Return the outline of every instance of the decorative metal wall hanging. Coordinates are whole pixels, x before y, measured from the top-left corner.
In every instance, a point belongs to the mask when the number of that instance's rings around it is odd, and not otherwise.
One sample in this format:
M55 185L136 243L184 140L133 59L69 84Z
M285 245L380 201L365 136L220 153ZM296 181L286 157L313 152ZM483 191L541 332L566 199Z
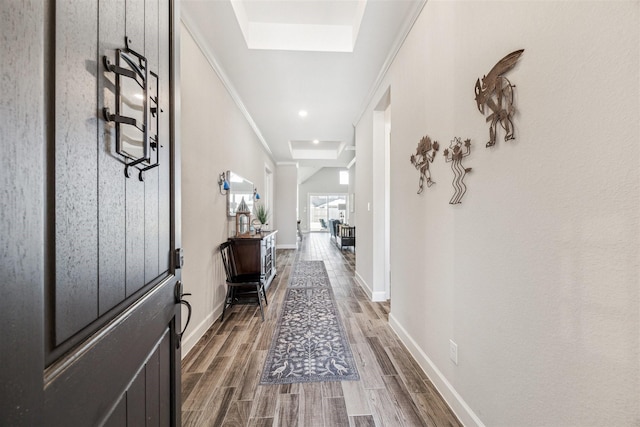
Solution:
M460 139L462 138L454 137L448 149L445 149L443 153L447 162L451 162L451 167L454 174L453 185L455 191L449 203L452 204L460 204L462 198L466 192L467 188L463 181L466 174L472 170L472 168L465 168L462 164L462 159L470 154L470 148L471 142L469 138L464 141L464 151L463 148L463 144Z
M418 194L423 192L425 180L428 188L429 187L436 182L431 179L431 174L429 168L429 164L433 162L436 152L439 148L439 145L437 141L432 142L429 136L424 136L417 145L416 153L411 155L410 160L414 166L420 173Z
M489 130L490 138L486 145L488 147L494 146L496 142L496 137L497 126L498 122L505 131L504 141L514 139L514 127L512 119L515 112L513 90L514 86L503 74L513 68L525 49L520 49L509 54L500 60L482 80L478 79L475 85L475 99L479 110L484 116L485 112L485 105L493 112L486 118L486 122L491 122Z
M130 177L129 168L134 166L139 169L139 179L143 181L143 172L158 166L158 152L160 147L158 139L159 117L160 112L158 99L159 87L158 75L148 70L146 58L133 50L129 47L131 40L125 36L125 48L116 50L116 61L114 65L107 56L103 56L103 63L106 70L116 74L116 91L115 114L111 113L108 107L103 108L103 116L106 122L115 122L116 130L116 152L125 158L125 176ZM155 152L153 160L151 151Z

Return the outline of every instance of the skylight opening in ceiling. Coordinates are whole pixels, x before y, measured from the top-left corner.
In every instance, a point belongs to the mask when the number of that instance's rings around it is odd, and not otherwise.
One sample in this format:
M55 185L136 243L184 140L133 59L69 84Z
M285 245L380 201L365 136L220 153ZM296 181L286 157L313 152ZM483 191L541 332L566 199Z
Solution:
M231 0L232 7L246 43L249 49L337 52L353 52L366 6L368 0Z
M292 159L297 160L335 160L341 154L345 147L344 143L340 141L318 141L318 143L314 143L314 141L304 140L293 140L289 142L289 147Z

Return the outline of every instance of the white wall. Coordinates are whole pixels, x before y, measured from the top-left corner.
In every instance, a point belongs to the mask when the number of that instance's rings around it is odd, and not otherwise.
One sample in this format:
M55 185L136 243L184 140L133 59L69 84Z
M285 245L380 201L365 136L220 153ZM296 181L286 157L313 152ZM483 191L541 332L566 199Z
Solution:
M275 225L278 231L276 238L276 247L283 249L293 249L297 248L297 218L296 214L297 200L297 177L298 167L296 163L278 163L275 175L275 180L276 194L274 210L276 215Z
M221 312L225 291L225 279L218 248L235 230L235 219L226 215L226 196L221 195L217 183L218 175L223 171L232 170L255 184L260 191L264 188L264 174L265 164L275 171L274 164L244 117L187 29L184 25L181 34L181 79L182 203L182 238L185 255L185 263L182 274L185 292L194 294L188 299L193 307L193 316L183 344L183 358Z
M371 148L374 104L390 86L392 111L391 182L391 241L392 298L390 322L466 425L539 426L637 425L640 419L640 104L640 2L441 1L429 0L356 130L358 165L356 176L359 239L357 271L362 280L372 282L371 250L365 240L375 233L366 204L372 193ZM474 84L503 56L519 48L526 49L516 68L507 75L516 86L516 140L487 150L488 126L474 103ZM450 206L453 174L442 153L454 136L472 139L472 153L462 164L473 169L464 180L469 188L460 205ZM408 161L421 137L427 134L440 142L441 148L431 168L435 185L417 196L419 174ZM458 343L458 366L449 360L449 338Z
M301 228L305 231L309 231L309 213L308 208L309 198L309 194L323 193L340 194L347 194L347 202L348 200L349 185L340 185L339 172L347 170L345 168L329 167L324 167L304 182L298 185L298 192L299 196L298 205L298 216L301 221ZM348 211L346 217L348 219Z

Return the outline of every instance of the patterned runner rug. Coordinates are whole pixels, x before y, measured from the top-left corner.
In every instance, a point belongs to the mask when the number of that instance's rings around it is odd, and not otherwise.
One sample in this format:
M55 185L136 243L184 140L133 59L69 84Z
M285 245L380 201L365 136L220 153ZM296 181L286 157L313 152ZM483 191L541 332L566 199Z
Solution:
M326 270L323 261L299 261L293 268L272 344L266 359L260 384L285 384L289 383L352 380L359 380L356 366L338 310Z

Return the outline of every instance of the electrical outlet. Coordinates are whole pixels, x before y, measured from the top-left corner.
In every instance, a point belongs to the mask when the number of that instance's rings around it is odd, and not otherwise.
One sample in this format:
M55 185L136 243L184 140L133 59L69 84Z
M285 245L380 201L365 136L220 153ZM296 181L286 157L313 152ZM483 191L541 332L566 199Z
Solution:
M458 347L456 343L452 340L450 340L449 343L449 352L450 358L457 366L458 362Z

